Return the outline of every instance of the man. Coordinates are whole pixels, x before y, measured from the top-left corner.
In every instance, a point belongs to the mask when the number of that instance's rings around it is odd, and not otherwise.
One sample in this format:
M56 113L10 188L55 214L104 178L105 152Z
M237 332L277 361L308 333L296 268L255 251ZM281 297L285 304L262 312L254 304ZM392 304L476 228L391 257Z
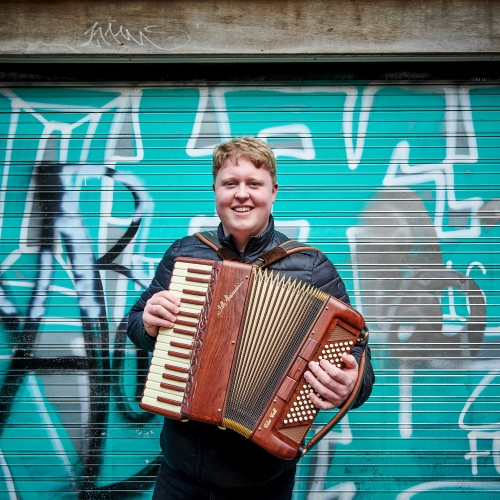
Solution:
M165 419L161 437L163 459L158 474L153 499L187 500L192 499L230 499L289 500L292 494L297 459L286 461L273 456L235 432L196 422L183 422ZM275 230L271 210L278 190L275 156L265 142L251 137L246 137L227 142L215 148L213 160L213 187L217 212L221 221L217 234L222 245L233 250L243 263L252 263L264 252L286 241L287 237ZM172 327L179 309L179 300L171 293L167 291L175 258L181 256L220 260L216 252L195 237L189 236L175 242L167 251L159 265L151 285L132 309L129 318L128 336L141 349L152 351L160 327ZM345 368L341 370L323 359L320 363L311 363L305 377L323 400L310 393L310 399L319 408L330 409L341 405L350 395L358 375L358 363L363 347L356 346L352 355L344 355ZM269 268L293 278L298 278L348 303L345 287L334 266L321 252L307 250L289 256L272 264ZM368 355L361 389L354 406L359 406L369 397L374 378Z

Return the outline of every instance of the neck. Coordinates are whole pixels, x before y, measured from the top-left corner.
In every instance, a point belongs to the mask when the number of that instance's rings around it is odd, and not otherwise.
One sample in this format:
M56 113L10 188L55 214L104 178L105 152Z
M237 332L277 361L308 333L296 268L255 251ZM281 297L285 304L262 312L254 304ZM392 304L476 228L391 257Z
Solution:
M233 239L234 242L239 251L243 253L247 245L250 240L251 236L250 237L242 238L238 238L234 235L232 235Z
M246 247L250 240L254 236L258 236L266 230L268 226L262 231L255 235L251 234L241 234L243 235L233 233L229 233L223 225L223 228L225 236L231 235L234 243L239 251L243 253Z

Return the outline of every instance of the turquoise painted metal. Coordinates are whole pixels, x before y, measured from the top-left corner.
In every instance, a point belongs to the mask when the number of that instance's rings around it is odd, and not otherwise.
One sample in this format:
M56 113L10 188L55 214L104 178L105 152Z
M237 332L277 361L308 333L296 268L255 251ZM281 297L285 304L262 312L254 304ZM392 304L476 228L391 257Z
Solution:
M234 136L253 135L268 141L278 157L280 187L274 213L279 230L321 248L337 266L346 283L353 303L368 321L377 382L369 402L353 412L299 463L294 499L376 500L493 499L500 495L500 289L499 284L500 194L499 145L500 127L500 88L486 85L422 84L314 84L141 87L0 87L0 226L2 246L0 256L0 499L150 498L159 457L160 418L140 411L138 401L149 359L126 340L126 313L149 282L165 250L176 238L217 225L211 187L211 152L216 144Z

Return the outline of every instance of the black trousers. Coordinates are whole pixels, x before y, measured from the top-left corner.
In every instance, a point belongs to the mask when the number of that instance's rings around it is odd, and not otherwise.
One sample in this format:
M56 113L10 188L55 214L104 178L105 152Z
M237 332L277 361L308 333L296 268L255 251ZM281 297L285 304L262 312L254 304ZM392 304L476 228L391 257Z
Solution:
M205 484L182 474L174 470L162 459L158 473L152 500L291 500L294 483L296 468L294 467L279 476L268 483L262 485L244 488L222 488Z

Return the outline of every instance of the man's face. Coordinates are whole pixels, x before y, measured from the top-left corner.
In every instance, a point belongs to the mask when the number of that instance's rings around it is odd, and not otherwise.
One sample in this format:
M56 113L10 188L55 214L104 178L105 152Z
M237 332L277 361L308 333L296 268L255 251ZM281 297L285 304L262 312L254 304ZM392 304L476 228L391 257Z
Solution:
M244 157L239 157L237 166L228 158L218 172L213 187L215 194L216 210L222 222L225 234L231 234L240 250L244 249L251 237L259 235L266 229L274 200L278 189L278 184L273 184L271 174L263 168L256 168L254 164Z

